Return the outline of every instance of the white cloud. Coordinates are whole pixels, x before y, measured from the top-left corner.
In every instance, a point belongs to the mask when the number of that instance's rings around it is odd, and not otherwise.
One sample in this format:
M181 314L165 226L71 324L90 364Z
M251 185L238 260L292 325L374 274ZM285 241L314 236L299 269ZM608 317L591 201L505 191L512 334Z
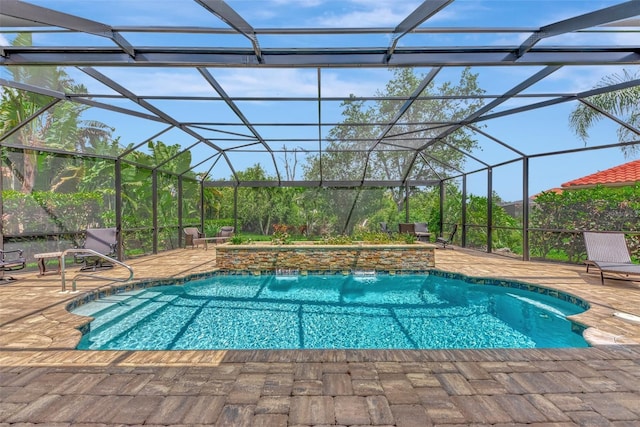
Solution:
M352 94L356 96L373 96L378 89L383 89L388 79L388 74L383 74L376 76L372 73L368 72L364 75L358 72L353 75L349 79L345 79L335 72L324 71L322 75L322 84L323 96L332 97L347 97Z
M337 12L326 13L319 17L318 21L320 25L331 27L366 27L395 26L407 17L415 8L415 4L407 4L403 2L392 2L384 1L362 2L354 1L356 8L343 14L335 13Z
M210 87L197 71L186 69L180 69L168 70L164 69L124 68L98 68L99 71L128 90L140 96L149 96L172 95L178 96L201 95L206 94L211 90ZM90 92L104 93L111 90L105 88L102 84L93 79L88 79L82 81Z
M270 96L314 96L317 92L315 78L315 70L275 69L248 69L218 70L214 69L210 71L230 96L247 96L251 97Z
M576 93L590 90L596 87L604 77L616 74L621 76L625 68L630 69L634 66L615 65L617 66L570 66L564 67L548 78L556 82L563 87L563 92Z
M314 97L318 95L317 70L293 69L241 69L230 72L225 70L213 70L213 74L225 89L230 96L256 96L293 97L297 96L308 97ZM322 96L348 96L352 93L361 96L370 95L381 86L372 79L353 78L338 71L324 71L321 76L322 90Z
M208 70L230 97L316 97L318 93L317 73L316 69L225 69L217 69L213 68ZM200 74L193 70L140 69L105 68L98 70L139 96L159 96L163 95L180 96L218 96L215 91ZM390 76L386 70L324 70L321 75L322 89L322 96L347 97L351 94L358 96L371 96L378 89L382 89ZM81 79L90 92L111 93L109 89L92 79Z

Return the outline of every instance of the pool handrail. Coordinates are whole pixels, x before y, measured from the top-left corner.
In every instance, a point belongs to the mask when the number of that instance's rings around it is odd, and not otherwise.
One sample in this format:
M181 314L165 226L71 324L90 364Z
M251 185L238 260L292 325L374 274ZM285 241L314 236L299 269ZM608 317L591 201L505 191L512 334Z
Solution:
M88 273L79 273L74 276L72 283L72 292L76 292L76 283L78 278L82 276L93 277L110 280L118 282L127 282L133 279L134 273L132 268L128 265L120 261L107 256L91 249L79 248L72 248L64 251L63 250L60 262L61 274L61 292L66 292L65 256L69 253L87 253L123 267L129 271L129 277L126 279L121 279L117 278L100 276Z

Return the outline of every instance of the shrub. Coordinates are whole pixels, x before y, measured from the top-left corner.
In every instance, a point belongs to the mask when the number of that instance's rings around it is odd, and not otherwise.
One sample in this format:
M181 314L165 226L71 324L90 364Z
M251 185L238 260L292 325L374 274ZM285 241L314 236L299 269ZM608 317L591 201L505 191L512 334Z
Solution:
M292 239L288 232L288 226L284 224L273 224L273 233L271 239L272 244L277 245L292 244Z
M90 227L113 225L102 220L101 215L105 213L101 207L104 199L103 195L99 192L85 192L71 194L39 191L27 194L12 190L5 190L2 194L3 206L5 214L3 218L3 232L7 235L37 232L78 232Z
M238 234L234 234L229 240L230 244L235 245L237 245L249 243L252 241L249 239L247 239L242 236Z
M377 231L357 231L354 235L354 240L363 241L369 243L381 244L390 243L396 240L396 236L388 233Z
M405 233L402 234L399 234L400 239L405 242L403 243L412 244L416 243L417 239L416 235Z

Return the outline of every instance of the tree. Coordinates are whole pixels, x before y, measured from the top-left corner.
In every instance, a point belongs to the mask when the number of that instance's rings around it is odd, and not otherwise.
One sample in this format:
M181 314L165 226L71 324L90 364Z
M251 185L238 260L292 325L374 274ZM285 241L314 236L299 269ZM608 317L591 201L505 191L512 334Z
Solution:
M82 113L88 107L70 102L63 102L45 111L40 111L53 100L51 97L13 88L3 87L0 108L0 133L7 133L35 115L31 120L17 131L15 136L19 145L26 147L23 152L23 161L21 167L4 158L3 160L11 169L20 182L22 192L29 193L34 190L38 163L43 157L39 156L38 147L60 148L69 151L81 151L94 142L109 138L112 130L100 122L79 120ZM41 87L46 87L54 91L76 93L86 93L86 87L73 82L62 68L45 66L36 67L7 67L15 81ZM13 40L13 45L28 46L32 45L31 34L22 33ZM51 178L43 182L49 183Z
M242 224L244 231L253 231L265 235L270 233L272 225L276 223L291 223L297 221L296 204L298 190L288 187L261 187L249 188L243 187L238 189L238 217ZM237 175L240 180L257 181L268 181L272 179L259 163L242 171L238 171Z
M635 128L640 128L640 86L634 86L619 91L602 93L588 98L588 101L600 109L624 121ZM585 104L579 104L570 115L570 125L574 131L585 143L588 138L588 130L598 121L604 117L599 111ZM622 75L615 74L602 78L596 88L606 87L612 85L640 79L640 72L633 73L624 69ZM638 134L624 126L620 126L617 131L620 142L626 142L638 139ZM640 147L636 145L620 146L626 158L631 158L640 151Z
M179 144L168 145L160 141L150 141L147 145L150 154L138 151L131 153L132 159L135 164L148 165L148 168L134 166L124 162L122 171L123 191L123 199L126 204L127 212L133 215L131 219L136 223L142 218L152 218L152 206L150 202L152 198L150 183L153 169L158 165L162 164L157 174L158 217L160 225L167 226L177 224L177 179L176 175L189 169L191 162L191 152L185 152L179 155L182 150ZM183 199L188 200L199 200L197 189L189 187L183 189ZM186 216L198 214L197 209L193 209L182 213ZM185 174L192 178L195 174Z
M330 130L328 137L329 143L323 154L310 159L304 170L306 179L340 180L359 181L364 179L377 180L429 179L451 167L459 170L464 160L464 154L457 150L472 150L477 144L467 129L461 128L444 137L441 144L433 139L440 137L444 129L439 123L464 119L484 103L478 96L485 92L478 86L477 75L470 72L468 68L463 71L457 84L445 82L436 87L434 82L429 83L419 96L442 95L441 98L416 101L370 153L369 149L384 135L385 123L391 122L402 104L395 97L406 97L414 93L426 76L416 75L412 68L394 69L394 78L387 83L384 91L378 91L376 95L384 98L377 100L370 106L352 96L342 103L342 123ZM399 212L403 209L405 188L392 188L392 196ZM417 156L415 150L428 141L435 142L428 147L428 157ZM430 158L438 158L439 162L431 161Z
M84 192L99 191L106 192L114 194L114 160L97 157L82 157L78 156L66 162L66 166L58 170L51 180L51 191L58 192L69 192L80 191ZM106 156L113 155L119 151L119 146L118 139L101 139L91 143L93 153ZM53 170L54 156L48 156L46 161L50 164L48 169Z

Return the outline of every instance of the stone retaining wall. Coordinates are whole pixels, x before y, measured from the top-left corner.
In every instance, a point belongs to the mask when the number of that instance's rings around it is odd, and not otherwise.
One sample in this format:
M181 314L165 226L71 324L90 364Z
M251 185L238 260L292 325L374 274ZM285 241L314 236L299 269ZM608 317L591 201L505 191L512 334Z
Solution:
M264 271L284 270L313 271L325 271L370 270L394 272L407 270L412 271L422 271L435 267L434 251L436 246L429 244L383 245L236 245L224 244L216 247L217 252L216 258L218 268L225 270Z

